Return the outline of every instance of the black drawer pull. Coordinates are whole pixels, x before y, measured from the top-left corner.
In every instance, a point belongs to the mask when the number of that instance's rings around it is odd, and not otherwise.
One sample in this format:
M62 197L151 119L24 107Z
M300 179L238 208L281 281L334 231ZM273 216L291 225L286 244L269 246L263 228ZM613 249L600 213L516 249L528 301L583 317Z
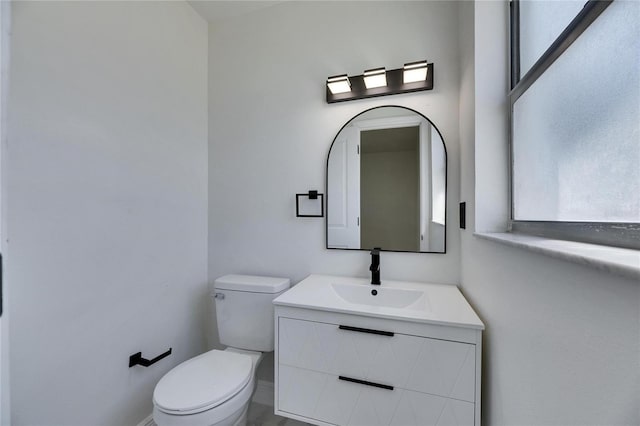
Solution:
M343 325L339 325L339 329L344 330L359 332L373 334L388 336L392 337L393 335L394 337L394 332L383 331L371 329L362 328Z
M355 383L374 387L390 390L394 390L394 387L389 385L381 384L353 378L348 377L344 376L338 376L339 380L341 380Z

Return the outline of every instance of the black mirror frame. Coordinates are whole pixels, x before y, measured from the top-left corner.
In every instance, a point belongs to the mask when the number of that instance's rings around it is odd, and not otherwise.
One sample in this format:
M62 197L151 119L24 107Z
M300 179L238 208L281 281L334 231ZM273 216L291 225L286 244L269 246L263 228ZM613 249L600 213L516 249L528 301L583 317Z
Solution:
M406 253L431 254L446 254L447 250L447 226L449 222L448 217L448 153L445 141L438 127L428 118L423 114L411 108L399 105L383 105L367 109L355 115L344 124L336 134L328 150L326 163L325 174L326 213L325 218L325 248L333 250L362 251L369 251L369 248L363 248L355 249L347 248L329 247L328 242L329 198L328 183L328 177L329 157L333 146L338 136L347 125L360 116L368 112L378 109L391 107L404 109L420 116L428 122L437 132L442 142L445 155L445 219L444 242L444 249L440 252L428 252L401 250L386 250L382 247L381 251L389 252Z

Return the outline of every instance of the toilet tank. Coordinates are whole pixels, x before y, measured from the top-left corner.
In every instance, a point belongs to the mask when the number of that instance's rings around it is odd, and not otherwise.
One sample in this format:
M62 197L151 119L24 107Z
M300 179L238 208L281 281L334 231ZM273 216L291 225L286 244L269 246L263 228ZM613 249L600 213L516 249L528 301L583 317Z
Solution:
M274 350L274 309L272 301L290 287L290 280L286 278L280 278L244 275L226 275L215 280L211 290L211 296L215 302L216 321L220 342L226 346L254 351L267 352Z

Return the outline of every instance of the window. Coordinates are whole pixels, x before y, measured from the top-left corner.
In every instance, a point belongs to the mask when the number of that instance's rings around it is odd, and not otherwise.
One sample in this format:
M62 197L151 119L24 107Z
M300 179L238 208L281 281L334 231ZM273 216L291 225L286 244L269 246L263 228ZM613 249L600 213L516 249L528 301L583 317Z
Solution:
M578 2L570 1L513 0L512 5L512 51L511 132L511 224L513 230L537 235L640 249L640 2L623 0Z

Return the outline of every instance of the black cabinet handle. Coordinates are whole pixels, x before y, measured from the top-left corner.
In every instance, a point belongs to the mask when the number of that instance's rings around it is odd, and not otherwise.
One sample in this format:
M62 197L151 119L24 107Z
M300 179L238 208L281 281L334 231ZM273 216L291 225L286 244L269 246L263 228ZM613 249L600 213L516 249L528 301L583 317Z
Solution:
M141 352L136 353L130 356L129 361L129 366L130 368L136 365L140 365L144 367L148 367L153 364L168 356L172 353L172 347L168 351L150 360L143 358Z
M376 330L349 326L343 325L339 325L339 329L344 330L373 334L381 335L390 337L394 336L394 332Z
M381 384L373 382L357 379L344 376L339 376L338 379L341 380L359 384L375 387L390 390L394 390L394 387L390 385Z

